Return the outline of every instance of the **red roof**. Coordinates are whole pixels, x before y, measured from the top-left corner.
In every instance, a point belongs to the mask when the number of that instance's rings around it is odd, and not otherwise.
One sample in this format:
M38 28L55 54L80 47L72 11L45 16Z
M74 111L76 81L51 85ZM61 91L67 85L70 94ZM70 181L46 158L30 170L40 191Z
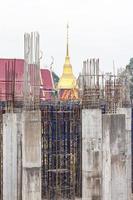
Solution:
M0 101L11 100L13 97L13 93L16 100L19 100L23 98L23 82L24 64L24 60L22 59L0 59ZM54 88L53 80L51 71L47 69L41 69L40 73L41 85L41 99L45 100L52 99L51 92ZM13 81L14 79L15 81L15 82ZM31 81L32 83L32 80Z
M41 84L44 88L48 90L52 90L53 88L53 84L52 75L50 71L51 70L45 69L41 69Z

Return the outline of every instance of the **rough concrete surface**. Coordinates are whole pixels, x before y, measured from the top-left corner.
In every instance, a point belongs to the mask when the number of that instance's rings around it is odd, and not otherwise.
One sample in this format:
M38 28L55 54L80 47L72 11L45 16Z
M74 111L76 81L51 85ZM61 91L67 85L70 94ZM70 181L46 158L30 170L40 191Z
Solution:
M102 117L101 110L97 109L85 109L83 110L82 111L82 200L100 200L101 198L101 188L102 178L101 180L102 172L102 153L101 149L102 141Z
M3 115L3 200L21 200L21 150L20 146L21 136L21 114L13 113L8 113Z
M132 166L131 162L132 158L131 143L131 129L132 113L132 109L130 108L119 108L118 113L123 114L125 114L125 119L126 131L125 129L126 133L126 175L125 179L127 183L127 190L128 196L128 200L130 200L132 196L132 185L131 187L132 179L132 170L131 166Z
M128 200L127 187L127 181L125 180L126 176L126 142L125 121L125 115L121 114L111 114L113 115L107 114L109 115L103 115L103 162L102 191L102 200Z
M22 200L41 200L41 114L39 110L35 111L26 111L22 113L22 153L23 151L22 160L22 166L23 170L22 171L23 175L22 182Z

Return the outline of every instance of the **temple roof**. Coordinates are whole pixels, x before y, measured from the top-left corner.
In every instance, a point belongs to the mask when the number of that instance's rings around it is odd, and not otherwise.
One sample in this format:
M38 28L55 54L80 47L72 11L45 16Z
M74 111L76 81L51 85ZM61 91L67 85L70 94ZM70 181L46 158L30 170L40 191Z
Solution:
M0 59L0 101L12 100L12 90L14 90L14 96L15 100L19 100L18 101L23 99L23 83L24 65L24 59L8 59L4 58L6 59ZM41 69L40 72L41 87L40 88L40 98L43 100L50 100L52 97L52 92L54 89L54 83L52 74L51 70L47 69ZM14 89L12 89L12 85L14 79ZM32 79L32 74L31 77Z

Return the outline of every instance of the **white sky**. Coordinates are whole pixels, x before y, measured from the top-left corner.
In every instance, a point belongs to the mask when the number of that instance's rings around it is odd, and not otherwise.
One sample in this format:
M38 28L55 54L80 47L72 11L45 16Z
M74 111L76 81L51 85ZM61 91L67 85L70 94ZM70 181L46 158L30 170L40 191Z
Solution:
M62 74L62 68L64 63L64 59L66 51L66 24L69 20L70 30L70 51L71 63L73 66L74 73L77 75L81 69L83 60L89 58L100 58L100 67L102 71L112 71L113 61L114 59L116 68L125 66L129 61L130 57L133 57L133 0L0 0L0 57L23 58L23 36L24 32L38 31L40 33L41 45L41 49L45 55L42 62L46 65L50 65L52 55L54 58L54 69L58 74Z

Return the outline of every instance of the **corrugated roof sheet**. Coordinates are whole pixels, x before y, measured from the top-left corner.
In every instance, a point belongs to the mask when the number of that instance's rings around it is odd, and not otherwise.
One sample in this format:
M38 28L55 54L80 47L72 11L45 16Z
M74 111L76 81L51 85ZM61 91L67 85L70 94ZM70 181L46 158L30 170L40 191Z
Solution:
M22 59L0 59L0 101L11 100L12 98L13 93L16 100L19 100L23 98L23 82L24 64L24 60ZM40 72L41 87L40 98L44 100L47 100L52 98L51 92L54 88L54 86L52 74L50 70L48 69L41 69ZM12 81L15 80L15 82Z

